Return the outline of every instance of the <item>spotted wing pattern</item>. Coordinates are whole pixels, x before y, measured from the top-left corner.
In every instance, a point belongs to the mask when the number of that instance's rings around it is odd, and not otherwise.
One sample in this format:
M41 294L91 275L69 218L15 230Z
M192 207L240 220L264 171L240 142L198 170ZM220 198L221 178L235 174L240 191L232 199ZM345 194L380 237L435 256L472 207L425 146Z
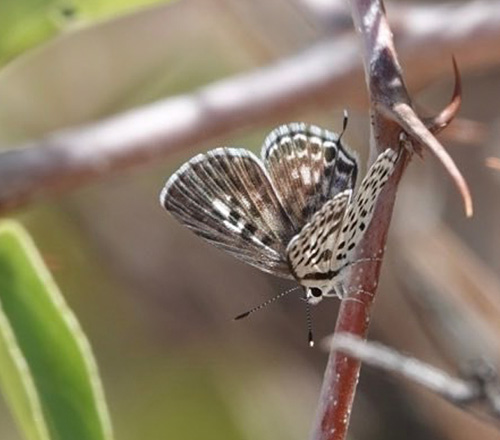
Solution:
M287 250L289 262L295 277L299 280L307 279L315 276L315 274L325 274L329 272L331 263L332 256L335 251L340 232L346 216L353 190L349 189L338 194L323 206L291 241L288 246Z
M349 207L331 263L330 271L334 273L343 266L352 261L352 255L356 246L362 237L372 218L375 204L382 189L387 181L393 173L398 156L397 152L389 148L379 155L368 171L361 184L352 202Z
M186 163L169 179L160 196L161 204L179 220L198 235L246 262L264 271L286 278L292 278L286 258L286 246L294 234L295 230L274 189L267 173L256 156L244 149L218 148L207 153L198 155Z
M354 189L358 169L356 156L340 144L338 140L338 135L315 126L302 123L292 123L277 128L270 133L264 143L262 150L262 160L269 173L271 180L298 232L326 202L330 200L337 194L347 189Z

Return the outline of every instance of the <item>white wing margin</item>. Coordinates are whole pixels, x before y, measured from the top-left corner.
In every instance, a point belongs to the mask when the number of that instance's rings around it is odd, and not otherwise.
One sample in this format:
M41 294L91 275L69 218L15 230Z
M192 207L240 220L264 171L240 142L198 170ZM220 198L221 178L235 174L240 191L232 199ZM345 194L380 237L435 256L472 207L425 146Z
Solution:
M366 229L372 220L374 208L379 195L388 179L390 178L394 170L398 157L398 153L389 148L382 152L369 169L360 186L347 212L345 222L341 230L336 250L331 262L330 270L334 271L352 261L352 255L355 248L363 236Z

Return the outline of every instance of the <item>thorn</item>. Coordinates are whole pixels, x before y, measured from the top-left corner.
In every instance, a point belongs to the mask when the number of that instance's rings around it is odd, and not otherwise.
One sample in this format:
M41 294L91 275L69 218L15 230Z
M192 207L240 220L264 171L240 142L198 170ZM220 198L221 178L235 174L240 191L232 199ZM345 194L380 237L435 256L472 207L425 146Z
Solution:
M473 213L473 208L472 199L468 185L455 163L448 153L440 143L433 135L416 114L412 107L406 103L399 103L389 108L380 109L385 112L388 117L396 121L411 138L432 152L445 168L455 184L463 200L465 211L467 217L472 217Z
M452 61L454 73L455 81L454 89L450 103L436 116L431 118L425 118L424 122L426 126L432 133L436 134L443 130L455 117L460 109L462 100L461 95L462 95L461 78L455 57L452 55Z

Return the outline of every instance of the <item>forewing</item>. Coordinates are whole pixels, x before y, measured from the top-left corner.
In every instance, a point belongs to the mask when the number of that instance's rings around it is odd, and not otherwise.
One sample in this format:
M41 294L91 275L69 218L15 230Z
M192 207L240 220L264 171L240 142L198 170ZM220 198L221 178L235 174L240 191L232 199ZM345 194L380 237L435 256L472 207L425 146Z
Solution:
M251 153L243 149L225 148L218 148L207 153L196 156L181 167L167 182L160 196L161 204L178 220L198 235L235 256L264 271L286 278L291 278L286 258L286 246L293 235L293 227L274 190L268 175L257 158Z
M281 200L285 208L289 214L298 232L326 202L339 193L345 190L354 188L358 169L356 156L338 142L338 135L315 126L298 123L286 124L272 131L265 141L262 150L262 159Z
M327 274L329 271L332 257L335 253L339 236L351 198L352 190L348 189L338 194L323 206L291 241L287 249L288 259L294 275L296 279L301 280L313 278L319 274Z
M371 166L361 184L347 212L346 219L341 231L337 248L336 254L332 260L331 270L335 271L348 263L352 262L352 255L356 246L361 239L373 216L373 212L377 199L385 184L392 174L394 170L398 155L393 149L386 149Z

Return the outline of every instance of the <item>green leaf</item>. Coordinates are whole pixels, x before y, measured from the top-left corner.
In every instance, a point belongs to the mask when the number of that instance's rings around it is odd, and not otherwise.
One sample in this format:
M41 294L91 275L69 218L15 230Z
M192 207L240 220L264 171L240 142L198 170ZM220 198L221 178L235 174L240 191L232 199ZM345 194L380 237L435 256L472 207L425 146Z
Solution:
M87 25L99 20L107 19L121 14L130 12L136 9L157 3L163 0L0 0L0 65L25 51L38 45L64 31L78 28L83 25Z
M4 221L0 223L0 386L12 411L27 440L112 440L111 426L97 369L90 347L74 315L69 309L30 238L22 227L13 222Z

